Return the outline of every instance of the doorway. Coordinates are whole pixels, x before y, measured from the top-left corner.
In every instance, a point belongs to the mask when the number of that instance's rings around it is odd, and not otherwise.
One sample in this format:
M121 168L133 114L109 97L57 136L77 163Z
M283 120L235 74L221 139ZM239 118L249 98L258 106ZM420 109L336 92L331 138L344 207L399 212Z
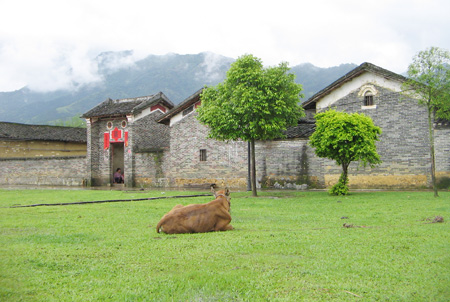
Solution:
M124 177L124 181L125 179L125 174L126 172L124 166L124 144L122 143L112 143L112 164L111 183L114 183L113 174L116 172L117 168L120 168Z

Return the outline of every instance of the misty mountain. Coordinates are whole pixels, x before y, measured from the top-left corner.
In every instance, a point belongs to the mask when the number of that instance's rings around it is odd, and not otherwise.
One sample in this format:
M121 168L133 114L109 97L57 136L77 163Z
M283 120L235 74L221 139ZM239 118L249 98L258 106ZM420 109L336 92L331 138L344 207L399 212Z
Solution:
M66 120L80 115L108 98L117 99L150 95L162 91L176 105L205 85L214 85L222 81L225 77L226 73L234 59L211 53L204 53L189 55L168 54L163 56L151 55L139 61L132 61L133 51L101 53L95 60L101 80L87 85L73 85L76 89L47 92L38 92L32 91L26 87L12 92L0 92L0 121L36 124L50 124L58 120ZM292 67L291 72L297 75L296 82L303 85L305 100L357 66L353 64L343 64L337 67L321 68L308 63Z
M308 99L317 92L323 89L336 80L350 71L359 66L355 64L343 64L334 67L324 68L317 67L309 63L304 63L291 68L291 72L296 75L296 82L303 85L303 90L302 92L304 96L302 100L306 100Z

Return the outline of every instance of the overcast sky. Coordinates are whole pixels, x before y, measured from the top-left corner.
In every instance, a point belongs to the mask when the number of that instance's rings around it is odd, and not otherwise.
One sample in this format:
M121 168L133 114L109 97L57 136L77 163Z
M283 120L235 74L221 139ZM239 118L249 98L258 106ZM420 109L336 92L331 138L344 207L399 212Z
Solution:
M342 63L357 63L369 62L398 73L405 72L413 56L419 51L432 46L450 49L450 0L311 0L307 1L267 0L226 0L126 0L0 0L0 91L12 91L27 85L34 90L51 90L70 87L72 82L83 83L101 80L92 61L101 51L135 50L136 60L150 54L163 55L168 53L195 54L206 51L234 58L249 53L261 58L265 65L275 65L285 60L292 66L308 62L320 67L336 66Z

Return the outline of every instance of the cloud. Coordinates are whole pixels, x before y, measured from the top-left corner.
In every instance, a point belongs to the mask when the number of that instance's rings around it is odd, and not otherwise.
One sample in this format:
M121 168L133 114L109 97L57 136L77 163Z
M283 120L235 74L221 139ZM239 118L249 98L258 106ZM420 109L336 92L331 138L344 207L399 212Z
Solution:
M48 91L62 89L75 89L77 86L101 81L96 65L89 56L89 51L84 47L76 47L72 45L60 44L53 41L2 41L2 46L0 50L0 64L5 72L0 72L0 80L4 86L10 85L16 89L27 86L32 90L39 91Z
M169 53L188 54L210 52L233 58L249 53L261 58L265 65L276 65L285 60L292 66L306 62L322 67L328 67L346 63L361 63L367 61L398 73L405 71L415 53L431 46L450 49L450 19L447 15L450 10L450 0L344 0L340 1L326 0L306 1L280 0L276 2L260 0L234 0L222 1L192 0L152 1L130 0L126 2L111 0L62 0L16 0L0 2L0 91L18 89L26 85L35 90L73 89L81 85L92 82L97 83L102 80L94 59L102 52L134 49L133 55L108 59L109 69L127 67L137 60L151 54L162 55ZM212 55L205 63L206 72L214 60Z
M194 75L198 78L202 80L207 84L216 83L221 80L222 80L223 74L219 68L231 63L229 59L221 55L216 54L211 52L204 52L204 60L201 64L202 71L199 71Z

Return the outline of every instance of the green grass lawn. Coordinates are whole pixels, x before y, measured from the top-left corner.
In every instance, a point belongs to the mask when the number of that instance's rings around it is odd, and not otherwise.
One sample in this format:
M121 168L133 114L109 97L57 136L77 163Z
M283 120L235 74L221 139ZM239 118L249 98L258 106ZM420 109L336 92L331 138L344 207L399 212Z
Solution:
M440 192L440 198L434 199L432 192L356 192L346 197L334 197L322 192L273 191L259 192L260 197L252 198L250 192L232 192L231 205L234 231L200 234L165 235L156 233L155 228L160 218L176 204L202 203L210 201L212 197L203 197L78 205L9 208L14 205L154 197L206 193L202 192L157 191L135 192L87 190L0 190L0 301L356 301L450 301L450 192ZM435 216L444 216L444 223L431 223Z

